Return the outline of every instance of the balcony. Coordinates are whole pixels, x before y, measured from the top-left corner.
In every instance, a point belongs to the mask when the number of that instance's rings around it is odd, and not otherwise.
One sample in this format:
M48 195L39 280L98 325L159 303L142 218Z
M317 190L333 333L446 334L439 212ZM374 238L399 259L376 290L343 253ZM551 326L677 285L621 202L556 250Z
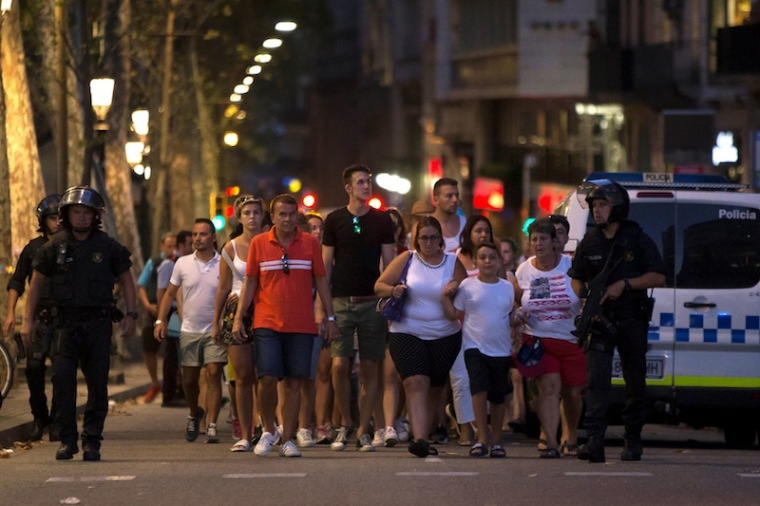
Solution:
M699 72L698 45L685 42L681 44L669 43L639 46L632 49L633 71L633 87L635 91L663 89L672 89L679 86L688 86L698 84Z
M588 53L588 70L589 74L588 85L590 95L621 94L631 90L631 54L630 50L617 47L598 47Z
M722 74L760 74L760 24L751 24L718 29L716 38L717 48L717 73Z

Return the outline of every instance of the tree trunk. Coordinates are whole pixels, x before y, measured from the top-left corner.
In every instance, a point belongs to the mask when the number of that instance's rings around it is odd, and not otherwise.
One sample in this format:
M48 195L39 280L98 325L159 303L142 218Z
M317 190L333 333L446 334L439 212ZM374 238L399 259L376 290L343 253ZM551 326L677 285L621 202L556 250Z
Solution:
M131 178L132 171L126 160L124 148L127 140L126 126L131 123L129 106L130 54L128 30L131 4L130 0L113 0L107 3L105 41L104 50L106 71L115 81L113 100L108 117L109 129L106 136L105 157L105 183L112 207L106 211L113 213L116 218L115 237L132 252L133 272L139 273L142 269L143 261L134 208Z
M198 64L196 39L192 38L190 56L194 89L198 114L198 128L200 139L200 143L203 177L199 179L194 188L194 194L199 196L219 191L219 157L220 153L218 140L216 138L215 126L212 119L212 112L203 89L204 82ZM195 203L196 216L210 216L209 200L198 198Z
M42 64L38 70L41 77L38 81L44 89L44 96L48 98L44 102L52 123L57 127L53 129L56 152L66 149L67 168L64 172L66 176L63 181L44 181L48 193L81 183L85 157L83 148L87 143L84 133L84 115L81 102L78 98L80 86L67 52L63 63L59 61L60 56L56 49L62 44L66 45L67 38L71 41L69 45L74 53L74 59L81 59L81 55L86 53L80 25L87 25L80 13L75 11L70 17L76 28L68 33L61 34L55 18L55 6L61 0L40 0L37 4L34 27L40 47L40 56ZM66 105L65 109L61 111L60 102L61 82L55 71L60 63L65 66L67 78L65 87ZM66 130L62 133L57 126L61 120L65 121ZM79 9L78 3L72 7ZM56 155L56 160L62 158Z
M5 106L3 88L2 73L0 73L0 230L11 230L11 214L10 185L1 183L9 180L8 159L7 155ZM0 235L0 310L7 308L7 290L3 289L7 284L11 275L10 270L14 264L11 241L11 234L5 233ZM2 44L2 34L0 34L0 44ZM0 21L0 31L2 28L2 21ZM0 334L0 339L4 338Z
M38 225L34 211L38 202L44 197L44 187L41 174L37 142L25 65L25 56L22 42L18 1L6 15L2 27L2 74L3 78L7 150L11 203L11 221L10 226L13 252L17 255L26 243L35 236Z

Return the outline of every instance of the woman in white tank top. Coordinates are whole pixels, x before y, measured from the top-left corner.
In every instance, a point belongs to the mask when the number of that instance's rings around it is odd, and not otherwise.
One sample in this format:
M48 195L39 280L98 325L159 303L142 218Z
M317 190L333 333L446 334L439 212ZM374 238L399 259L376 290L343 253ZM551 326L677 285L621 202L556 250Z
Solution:
M460 281L466 277L465 269L454 255L445 253L442 230L438 221L432 217L424 217L416 227L413 243L415 250L397 256L379 277L375 285L375 293L381 297L399 297L406 292L406 298L402 321L390 323L389 350L403 381L413 432L417 438L409 444L409 451L421 458L438 452L426 440L430 427L430 416L431 408L438 405L450 369L461 347L461 326L458 320L451 320L446 315L440 297L453 297ZM405 280L401 280L402 273L408 264L408 271Z
M225 307L229 299L237 299L244 279L249 245L253 237L262 231L261 226L263 218L263 201L250 195L238 197L234 203L235 214L242 226L243 232L226 244L222 251L223 261L219 263L220 269L219 283L215 299L214 318L210 337L216 342L220 342L220 331ZM240 440L232 447L230 451L251 451L251 430L253 419L253 397L254 367L251 340L244 342L226 342L229 360L234 371L235 381L235 409L240 428Z

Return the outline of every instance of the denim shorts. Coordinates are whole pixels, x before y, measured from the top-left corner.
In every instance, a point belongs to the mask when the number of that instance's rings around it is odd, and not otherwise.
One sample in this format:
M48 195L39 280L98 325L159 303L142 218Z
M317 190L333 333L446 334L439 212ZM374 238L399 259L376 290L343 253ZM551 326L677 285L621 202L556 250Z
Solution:
M321 340L316 334L292 333L286 333L264 328L255 328L253 343L256 368L258 377L271 376L281 379L286 378L315 379L319 354L321 346Z

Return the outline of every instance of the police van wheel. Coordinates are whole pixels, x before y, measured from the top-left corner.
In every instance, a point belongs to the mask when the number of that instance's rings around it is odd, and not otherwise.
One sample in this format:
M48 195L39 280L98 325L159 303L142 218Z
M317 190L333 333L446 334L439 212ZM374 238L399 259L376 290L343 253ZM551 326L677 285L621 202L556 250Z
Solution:
M724 438L727 446L731 448L744 449L752 447L757 437L757 428L751 420L728 420L724 428Z

